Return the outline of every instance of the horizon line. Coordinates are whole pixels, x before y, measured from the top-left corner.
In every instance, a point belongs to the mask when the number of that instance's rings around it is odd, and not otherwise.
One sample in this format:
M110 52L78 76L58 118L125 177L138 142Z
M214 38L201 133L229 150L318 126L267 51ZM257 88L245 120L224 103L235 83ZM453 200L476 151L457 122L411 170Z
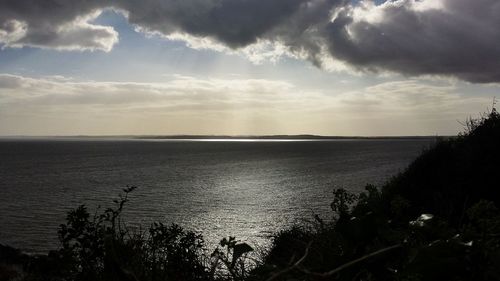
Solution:
M212 134L208 135L200 134L184 134L162 135L122 134L124 135L0 135L0 139L25 138L25 139L34 138L58 138L62 139L69 138L89 138L87 139L119 138L143 140L151 139L152 140L170 140L194 140L201 139L214 140L219 139L223 140L240 139L310 139L360 139L393 138L425 138L448 137L453 137L457 135L376 135L326 135L304 134L287 134L265 135L224 135Z

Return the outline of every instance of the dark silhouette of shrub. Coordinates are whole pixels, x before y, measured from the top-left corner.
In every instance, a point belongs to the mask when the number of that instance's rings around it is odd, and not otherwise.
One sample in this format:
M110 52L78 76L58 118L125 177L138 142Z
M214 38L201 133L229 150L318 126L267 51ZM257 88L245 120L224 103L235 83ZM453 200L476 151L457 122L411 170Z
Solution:
M473 121L469 121L470 125L467 130L456 138L449 139L441 142L421 155L408 167L404 173L399 174L382 187L385 203L391 203L395 200L403 199L408 203L407 214L403 217L403 221L422 213L432 213L442 217L457 227L464 223L465 210L480 200L485 198L498 205L500 201L500 185L498 179L500 152L499 146L500 142L500 114L494 109L491 113L480 119ZM389 211L390 205L384 207Z
M120 200L115 200L115 208L107 208L103 214L97 215L91 219L84 205L68 213L66 224L61 225L59 235L63 246L60 251L71 266L71 275L74 280L212 280L203 255L204 241L201 235L190 231L186 231L179 226L174 224L168 226L161 223L153 223L147 233L129 230L120 218L124 206L128 199L128 194L133 191L136 187L124 188L124 195L120 196Z

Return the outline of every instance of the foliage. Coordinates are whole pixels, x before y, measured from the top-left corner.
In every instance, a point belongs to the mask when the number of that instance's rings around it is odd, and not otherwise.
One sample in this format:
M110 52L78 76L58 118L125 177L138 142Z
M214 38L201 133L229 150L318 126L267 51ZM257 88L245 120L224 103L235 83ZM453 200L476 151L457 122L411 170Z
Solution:
M239 280L246 280L248 275L248 271L247 267L251 264L248 264L247 254L253 251L253 248L249 245L245 243L241 243L237 241L235 237L230 236L228 239L224 238L220 241L220 245L222 248L217 248L211 255L213 263L212 264L212 272L213 274L218 267L219 269L219 263L223 264L225 271L220 271L219 274L225 278L222 279Z

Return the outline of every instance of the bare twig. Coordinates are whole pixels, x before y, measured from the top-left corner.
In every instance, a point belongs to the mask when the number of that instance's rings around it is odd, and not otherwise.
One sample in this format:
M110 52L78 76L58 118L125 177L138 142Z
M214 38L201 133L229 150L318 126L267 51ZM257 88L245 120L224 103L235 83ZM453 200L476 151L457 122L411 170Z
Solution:
M304 255L291 266L284 269L276 273L266 280L266 281L270 281L274 280L283 275L297 268L304 262L307 257L309 253L310 248L312 244L312 240L311 242L309 242L305 250Z
M311 272L305 269L301 269L301 271L307 274L322 278L325 278L330 277L335 274L349 267L373 257L390 251L401 247L403 245L399 244L394 245L371 253L359 258L342 265L330 271L323 273L321 273Z

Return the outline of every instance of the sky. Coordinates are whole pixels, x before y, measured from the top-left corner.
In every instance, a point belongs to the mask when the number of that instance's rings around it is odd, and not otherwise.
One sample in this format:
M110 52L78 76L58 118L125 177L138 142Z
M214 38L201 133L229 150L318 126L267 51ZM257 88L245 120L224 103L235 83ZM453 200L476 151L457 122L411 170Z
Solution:
M500 0L409 0L371 1L323 0L58 0L0 0L0 136L105 135L254 135L305 134L351 136L452 135L463 130L463 121L491 110L493 98L500 95Z

